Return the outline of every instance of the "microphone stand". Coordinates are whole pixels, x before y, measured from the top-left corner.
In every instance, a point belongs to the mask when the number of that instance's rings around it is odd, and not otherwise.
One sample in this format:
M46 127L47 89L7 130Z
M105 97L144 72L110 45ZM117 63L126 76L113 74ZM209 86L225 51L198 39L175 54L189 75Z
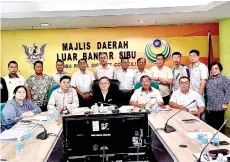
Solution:
M195 100L194 100L187 105L171 116L166 122L164 129L165 132L168 133L174 132L177 130L175 128L169 125L168 126L168 121L177 114L186 108L193 103L197 101Z
M217 131L206 145L201 152L201 153L198 160L197 161L197 162L201 162L201 157L204 151L211 142L213 139L219 132L222 128L229 120L227 118L222 125Z
M153 99L157 97L150 97L150 99L143 105L142 109L149 114L151 114L151 112L150 111L146 109L146 105ZM141 111L141 110L140 109L140 111Z

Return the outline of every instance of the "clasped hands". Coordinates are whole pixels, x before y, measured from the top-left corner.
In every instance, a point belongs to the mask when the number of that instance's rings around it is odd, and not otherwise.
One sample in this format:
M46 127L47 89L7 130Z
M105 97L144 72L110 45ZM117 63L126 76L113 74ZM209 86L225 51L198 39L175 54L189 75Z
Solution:
M22 113L21 117L22 115L22 118L26 118L34 116L34 113L32 111L29 111Z

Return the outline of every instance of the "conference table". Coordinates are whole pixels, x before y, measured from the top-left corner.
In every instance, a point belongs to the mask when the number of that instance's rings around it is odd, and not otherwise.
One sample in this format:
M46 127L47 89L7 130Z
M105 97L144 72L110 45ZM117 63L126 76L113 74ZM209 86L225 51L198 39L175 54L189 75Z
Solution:
M170 111L162 111L156 114L151 113L148 117L148 122L152 132L153 133L155 134L162 144L167 151L168 154L172 157L173 161L178 162L193 162L197 159L194 157L194 153L200 153L204 146L196 140L190 139L185 133L201 131L206 132L216 132L216 130L194 116L188 112L184 111L182 111L175 116L169 120L168 124L176 128L175 132L168 133L164 132L165 131L160 128L164 128L166 122L172 115L178 111L178 109L173 109ZM190 123L182 123L181 120L184 119L198 119L199 121L200 122ZM226 141L230 143L230 138L221 133L217 134L219 135L221 141ZM218 149L216 148L210 144L206 149L206 153L209 150ZM226 145L228 146L219 146L219 148L224 148L230 150L230 145ZM185 148L178 146L181 145L186 145L187 147ZM158 160L157 156L156 154L156 157Z
M160 141L167 151L168 154L172 157L173 161L182 162L194 162L195 160L194 153L199 153L203 146L196 141L188 138L185 134L187 132L202 130L206 132L214 132L215 130L202 121L197 123L183 124L178 120L180 119L197 118L187 112L183 111L181 112L171 119L170 119L168 124L176 128L176 131L171 133L166 133L160 128L163 128L168 118L178 111L174 109L170 111L162 111L155 113L149 114L148 121L150 127L152 132ZM46 140L32 139L25 140L23 149L24 153L23 158L21 161L26 162L40 162L47 161L62 132L62 124L58 125L56 121L42 121L42 123L46 129L48 133L57 134L54 136L49 136ZM15 141L1 141L1 151L0 158L9 161L16 161L16 151L15 147L16 143ZM230 143L230 139L226 136L220 133L219 132L220 140L224 140ZM43 128L36 128L34 131L34 137L38 134L43 131ZM220 146L220 148L225 148L230 150L230 145L226 146ZM211 144L206 150L212 149L216 149ZM180 147L181 144L188 146L185 148ZM13 128L17 127L21 123L17 123Z

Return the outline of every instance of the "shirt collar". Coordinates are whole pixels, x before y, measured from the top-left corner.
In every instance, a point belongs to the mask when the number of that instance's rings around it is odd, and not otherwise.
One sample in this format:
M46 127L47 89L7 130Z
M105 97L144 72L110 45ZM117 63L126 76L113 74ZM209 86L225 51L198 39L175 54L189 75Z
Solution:
M141 72L138 68L136 72L139 73L140 72L141 73L146 73L146 69L143 70L143 72Z
M60 74L66 74L68 73L64 71ZM59 74L57 71L56 74Z
M82 73L80 69L78 72L77 70L77 74L87 74L88 72L86 69L85 73Z
M10 78L14 78L9 72L8 77ZM20 78L19 77L16 73L16 78Z
M223 75L221 74L220 74L216 77L218 78L214 78L214 76L211 76L208 78L212 79L217 79L221 77Z
M42 78L43 78L47 75L44 74L42 74ZM33 74L33 76L38 77L36 74Z
M112 66L109 64L108 63L105 69L108 69ZM102 66L103 65L98 66L101 68L99 69L104 69Z
M153 90L151 86L149 89L149 92L152 92ZM141 91L144 92L146 91L144 89L143 86Z
M57 89L58 94L59 93L63 93L64 95L64 93L62 90L60 87ZM68 93L72 90L71 89L70 87L67 92L65 92L66 93Z
M193 69L194 68L198 67L199 66L201 62L199 61L193 68L192 66L192 64L190 65Z

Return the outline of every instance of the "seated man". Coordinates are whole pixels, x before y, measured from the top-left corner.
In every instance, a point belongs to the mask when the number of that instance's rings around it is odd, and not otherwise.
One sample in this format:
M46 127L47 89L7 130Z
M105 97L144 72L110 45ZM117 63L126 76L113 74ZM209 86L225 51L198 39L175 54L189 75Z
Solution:
M47 109L50 110L57 109L61 111L61 112L66 108L76 108L80 105L79 104L78 96L74 88L71 88L70 85L71 78L68 76L62 76L60 80L60 87L52 92L51 96L48 103Z
M147 75L143 75L140 80L141 81L142 87L136 90L135 91L130 100L129 104L135 107L140 108L146 108L146 107L150 108L156 104L160 105L158 106L163 106L164 104L163 100L160 94L160 91L150 86L151 82L151 78Z
M93 100L92 98L93 102L92 101L93 105L95 103L100 103L98 102L107 103L109 105L115 105L115 107L119 107L121 106L121 102L119 100L119 95L118 91L114 90L111 88L110 87L110 82L109 78L104 76L99 79L99 84L100 90L96 91L93 92Z
M200 116L200 115L205 109L205 105L203 100L202 99L201 95L197 92L191 89L190 88L190 80L188 77L184 76L179 79L179 85L180 89L174 92L173 93L170 99L169 106L173 108L180 109L184 108L186 106L194 100L196 100L197 101L193 103L188 106L185 110L196 116Z

